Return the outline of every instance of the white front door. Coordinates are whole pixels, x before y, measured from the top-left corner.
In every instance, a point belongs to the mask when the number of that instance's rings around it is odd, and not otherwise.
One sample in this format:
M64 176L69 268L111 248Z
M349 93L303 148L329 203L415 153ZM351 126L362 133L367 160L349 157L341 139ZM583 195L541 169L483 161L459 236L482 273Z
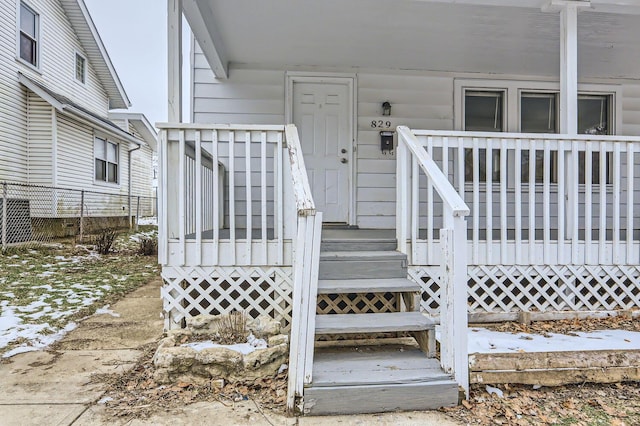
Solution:
M293 82L293 122L298 128L306 167L317 211L323 212L323 222L348 222L350 200L349 185L351 170L350 166L351 138L349 86L346 84Z

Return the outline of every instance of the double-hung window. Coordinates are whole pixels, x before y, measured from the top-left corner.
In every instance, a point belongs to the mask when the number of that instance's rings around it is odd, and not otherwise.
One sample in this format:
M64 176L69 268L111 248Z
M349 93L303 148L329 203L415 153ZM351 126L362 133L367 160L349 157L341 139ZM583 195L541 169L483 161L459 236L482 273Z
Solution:
M38 68L39 42L38 36L39 34L39 16L35 11L25 4L21 2L20 4L19 29L19 57L23 60L32 65Z
M612 121L611 103L612 95L590 95L584 94L578 97L578 134L603 135L609 135ZM592 152L591 183L596 184L600 183L600 152ZM585 152L579 152L579 183L582 184L586 183L586 169ZM606 158L604 163L606 168L605 174L606 183L612 183L611 169L609 165L612 161L611 154L607 153Z
M520 130L524 133L558 133L558 93L534 92L522 92L520 96ZM544 150L536 150L534 155L535 163L535 183L542 183L544 178ZM530 170L530 154L528 150L521 153L521 182L529 182ZM557 183L557 152L550 152L550 170L547 172L551 182Z
M499 90L466 90L464 93L464 127L466 131L493 132L503 132L505 129L504 117L505 99L505 91ZM473 181L474 171L474 167L478 167L479 180L482 182L487 182L487 174L486 149L479 149L477 162L473 159L473 150L467 148L465 151L465 181L469 182ZM491 181L496 182L500 180L500 155L499 150L492 150L491 156L492 166Z
M119 181L118 175L119 169L119 152L118 145L106 139L95 137L94 142L95 172L95 180L98 181L112 183L118 183Z

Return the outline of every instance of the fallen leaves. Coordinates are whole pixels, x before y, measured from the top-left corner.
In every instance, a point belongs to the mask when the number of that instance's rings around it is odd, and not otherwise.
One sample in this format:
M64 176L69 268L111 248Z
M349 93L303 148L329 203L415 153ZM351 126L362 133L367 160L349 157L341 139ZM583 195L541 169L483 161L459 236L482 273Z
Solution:
M544 425L567 424L578 425L607 424L623 426L640 424L640 386L636 383L618 383L610 385L592 384L552 387L544 387L536 389L525 385L501 385L496 387L502 390L504 397L500 398L493 394L488 393L486 385L472 385L469 401L463 400L461 406L442 410L450 416L467 424L480 425Z
M227 383L221 388L220 380L213 380L202 383L193 383L189 381L180 381L170 385L161 385L153 379L153 369L152 358L157 345L153 344L147 347L143 356L132 370L123 374L103 375L94 375L93 382L105 383L107 390L104 403L108 416L127 419L134 418L147 418L154 413L173 410L181 408L188 404L203 401L218 401L226 405L232 405L237 402L251 399L264 408L276 411L284 411L286 405L287 377L286 370L274 377L264 378L244 383Z

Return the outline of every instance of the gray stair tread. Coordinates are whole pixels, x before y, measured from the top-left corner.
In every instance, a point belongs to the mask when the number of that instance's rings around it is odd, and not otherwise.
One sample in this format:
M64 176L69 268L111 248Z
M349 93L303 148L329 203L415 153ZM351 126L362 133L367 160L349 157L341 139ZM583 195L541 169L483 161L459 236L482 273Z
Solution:
M316 316L316 334L340 334L363 333L394 332L397 331L419 331L432 329L436 326L433 320L426 317L419 312L395 312L391 313L349 314L340 314L320 315Z
M401 411L422 411L454 406L458 404L458 385L452 380L444 380L401 384L313 387L305 389L304 400L304 414L313 415L356 414Z
M420 291L420 286L412 281L405 278L390 278L386 279L348 279L318 280L318 294L361 293L410 292L415 292Z
M335 261L356 260L371 261L388 260L386 259L392 260L405 259L406 255L400 252L387 250L383 251L377 251L369 250L367 251L329 251L321 252L320 257L320 261Z
M353 348L342 348L341 350L319 351L314 355L313 374L313 387L332 386L353 386L373 384L394 384L449 380L451 376L443 372L437 359L429 359L420 349L395 345L390 347L357 349Z

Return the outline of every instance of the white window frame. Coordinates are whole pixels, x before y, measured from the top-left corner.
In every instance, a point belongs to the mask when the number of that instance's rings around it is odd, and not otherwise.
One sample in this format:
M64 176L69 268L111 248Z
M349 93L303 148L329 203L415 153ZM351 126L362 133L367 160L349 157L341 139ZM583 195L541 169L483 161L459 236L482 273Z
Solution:
M83 84L81 85L86 85L87 79L87 59L85 55L76 50L74 54L74 67L73 72L74 80L78 83ZM79 81L77 74L78 58L80 58L84 61L83 74L83 79Z
M22 0L17 1L16 26L16 60L21 63L39 72L41 63L41 15L29 2ZM35 40L34 38L36 49L36 62L35 65L21 57L21 35L22 31L21 24L21 18L22 6L30 10L35 16Z
M467 90L474 91L505 91L503 110L504 110L504 133L521 133L520 117L521 113L521 94L533 92L550 93L560 93L560 82L550 81L537 81L497 79L461 79L455 78L454 83L454 128L461 131L465 131L464 116L465 94ZM610 135L616 135L622 127L622 89L621 85L607 84L585 83L578 85L578 95L609 95L612 103L611 108L612 119ZM514 178L513 158L507 158L507 185L511 186ZM494 181L494 185L500 184Z
M120 186L121 178L121 155L120 157L121 148L120 144L101 134L94 134L93 139L93 175L94 183L99 185ZM105 180L96 178L96 160L105 161ZM97 140L104 141L105 145L105 158L98 158L95 152L95 148ZM116 156L117 162L115 163L108 161L108 144L112 144L116 146ZM116 165L116 182L110 182L108 179L108 167L110 163Z

